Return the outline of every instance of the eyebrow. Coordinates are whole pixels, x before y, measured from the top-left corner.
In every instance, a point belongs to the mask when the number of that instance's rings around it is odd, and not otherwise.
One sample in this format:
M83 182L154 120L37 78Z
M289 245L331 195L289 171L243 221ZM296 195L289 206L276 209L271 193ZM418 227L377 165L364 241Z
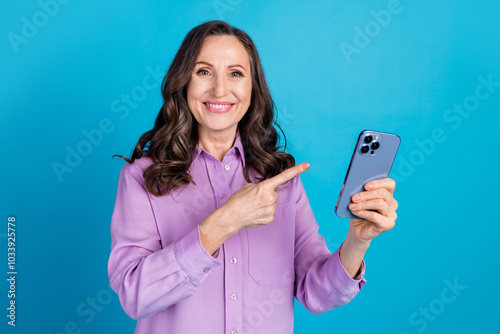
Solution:
M246 71L246 69L242 66L238 64L232 64L234 65L230 65L226 66L229 68L234 67L239 67ZM195 64L195 65L202 64L209 65L207 66L213 67L213 65L207 62L203 61L200 61Z

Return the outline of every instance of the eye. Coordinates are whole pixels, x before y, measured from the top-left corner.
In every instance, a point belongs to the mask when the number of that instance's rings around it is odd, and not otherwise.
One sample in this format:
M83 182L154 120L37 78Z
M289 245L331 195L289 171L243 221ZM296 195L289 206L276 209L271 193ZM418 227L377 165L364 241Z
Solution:
M197 74L203 74L201 75L209 74L209 73L208 71L204 69L201 69L197 71Z
M243 74L242 73L238 71L235 71L231 73L231 76L237 76L235 77L241 76L242 78Z

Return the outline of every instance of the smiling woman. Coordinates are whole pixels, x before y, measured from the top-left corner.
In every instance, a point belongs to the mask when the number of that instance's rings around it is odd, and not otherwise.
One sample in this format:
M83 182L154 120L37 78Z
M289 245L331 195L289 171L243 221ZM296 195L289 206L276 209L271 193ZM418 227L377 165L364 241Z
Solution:
M277 147L278 135L275 126L282 130L274 120L275 104L271 97L256 47L250 37L243 31L233 27L222 21L209 21L194 28L188 33L175 56L164 78L162 85L163 103L153 128L141 136L130 159L120 155L116 155L131 163L147 154L154 162L145 172L145 187L151 193L158 196L168 193L174 189L194 182L187 171L193 160L193 152L208 130L214 130L226 140L232 135L232 141L222 148L219 141L216 156L220 158L220 152L231 147L235 139L236 122L243 143L246 148L245 157L263 180L271 177L293 166L295 162L293 156L278 149L286 150L286 138L283 133L284 146ZM235 104L226 115L213 115L221 102ZM246 167L244 173L247 183L251 181ZM150 149L144 150L148 144Z
M255 45L246 33L222 21L209 21L194 28L187 34L163 80L162 93L164 101L153 128L141 136L130 159L120 156L127 161L121 171L111 225L112 242L108 265L110 283L127 314L137 321L136 333L230 333L291 334L293 330L294 297L309 311L316 314L329 311L352 300L365 283L363 256L372 238L390 228L394 207L392 179L372 182L356 203L356 213L361 218L369 209L373 221L353 219L346 239L334 253L330 252L316 222L300 177L310 166L306 163L296 164L292 155L280 150L274 117L274 106Z
M227 36L208 36L204 42L197 60L187 92L189 107L198 124L198 131L200 139L200 147L214 153L220 161L229 148L222 146L218 146L212 133L218 137L222 136L225 143L234 138L238 124L249 108L252 90L252 81L250 63L247 51L236 37Z

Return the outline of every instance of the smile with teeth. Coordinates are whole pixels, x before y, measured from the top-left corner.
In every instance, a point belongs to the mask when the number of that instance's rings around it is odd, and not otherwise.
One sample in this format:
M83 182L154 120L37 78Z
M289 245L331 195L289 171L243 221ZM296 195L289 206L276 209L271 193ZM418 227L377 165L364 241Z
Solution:
M230 104L223 104L225 105L220 104L216 104L204 103L206 105L210 106L212 108L223 109L227 108L232 105Z
M215 103L203 102L203 103L208 111L214 113L224 113L229 112L232 108L234 104L230 103L228 103L224 101L223 103Z

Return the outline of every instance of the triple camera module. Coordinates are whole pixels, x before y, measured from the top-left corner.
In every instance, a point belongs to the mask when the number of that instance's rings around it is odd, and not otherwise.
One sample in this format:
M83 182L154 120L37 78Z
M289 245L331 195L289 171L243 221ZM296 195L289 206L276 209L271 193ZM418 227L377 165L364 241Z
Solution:
M362 154L366 154L370 153L370 155L372 155L376 154L377 149L380 147L379 136L375 136L375 139L372 135L368 134L364 137L363 141L363 145L362 145L360 150Z

